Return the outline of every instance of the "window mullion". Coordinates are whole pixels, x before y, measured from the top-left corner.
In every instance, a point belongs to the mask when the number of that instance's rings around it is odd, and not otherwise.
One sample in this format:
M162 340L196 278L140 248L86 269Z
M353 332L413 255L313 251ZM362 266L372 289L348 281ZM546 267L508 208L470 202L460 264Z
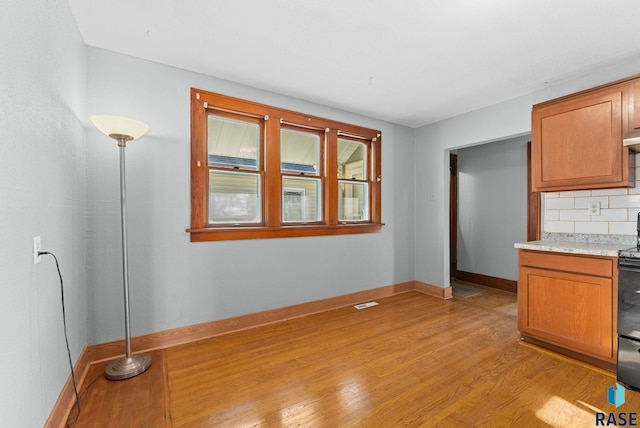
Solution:
M323 180L324 182L324 214L325 224L330 225L338 225L338 174L337 131L330 129L325 134L325 164Z
M270 117L265 123L265 184L264 203L265 225L269 227L278 227L282 225L281 203L282 187L280 159L280 123L278 119L274 117Z
M370 199L371 221L375 223L381 223L382 219L381 212L381 182L382 178L381 163L381 135L379 133L372 141L370 147L370 168L369 179L371 183L370 188Z

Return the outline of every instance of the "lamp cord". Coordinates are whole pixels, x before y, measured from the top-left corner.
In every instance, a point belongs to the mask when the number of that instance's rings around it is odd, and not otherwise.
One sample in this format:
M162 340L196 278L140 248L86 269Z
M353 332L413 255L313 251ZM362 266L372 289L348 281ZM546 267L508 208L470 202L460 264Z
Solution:
M70 368L71 375L73 387L75 395L78 412L74 421L66 425L70 426L78 420L80 412L80 402L73 366L69 344L68 336L67 331L66 316L64 294L63 278L61 272L58 260L55 254L51 252L45 251L41 251L37 254L42 255L50 255L54 258L56 266L60 281L62 312L63 323L65 340Z

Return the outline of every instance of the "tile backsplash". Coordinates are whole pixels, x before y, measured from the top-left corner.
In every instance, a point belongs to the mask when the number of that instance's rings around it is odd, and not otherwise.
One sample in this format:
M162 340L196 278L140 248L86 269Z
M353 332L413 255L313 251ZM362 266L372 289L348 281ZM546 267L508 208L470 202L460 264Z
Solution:
M543 231L547 233L609 234L614 235L636 235L636 221L640 206L640 166L636 166L636 188L606 189L575 191L551 192L542 194L543 210ZM640 155L636 155L636 165L640 165Z

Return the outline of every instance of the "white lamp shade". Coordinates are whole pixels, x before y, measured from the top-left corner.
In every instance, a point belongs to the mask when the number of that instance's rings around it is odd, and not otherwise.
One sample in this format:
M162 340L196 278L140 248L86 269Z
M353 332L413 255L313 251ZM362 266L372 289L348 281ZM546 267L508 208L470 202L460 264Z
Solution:
M124 135L136 139L144 135L149 129L148 125L140 121L122 116L102 115L95 115L90 117L90 119L97 128L106 135L110 136L114 134L119 135Z

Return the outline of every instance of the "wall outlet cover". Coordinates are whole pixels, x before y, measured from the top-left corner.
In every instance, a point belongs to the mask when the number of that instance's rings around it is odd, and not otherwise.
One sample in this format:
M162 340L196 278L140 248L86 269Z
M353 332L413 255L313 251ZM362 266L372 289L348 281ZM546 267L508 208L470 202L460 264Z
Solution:
M34 264L36 264L40 263L42 257L39 253L41 250L41 237L36 235L33 239L33 260Z
M588 206L589 215L592 216L598 216L602 213L600 213L601 208L600 201L589 201Z

